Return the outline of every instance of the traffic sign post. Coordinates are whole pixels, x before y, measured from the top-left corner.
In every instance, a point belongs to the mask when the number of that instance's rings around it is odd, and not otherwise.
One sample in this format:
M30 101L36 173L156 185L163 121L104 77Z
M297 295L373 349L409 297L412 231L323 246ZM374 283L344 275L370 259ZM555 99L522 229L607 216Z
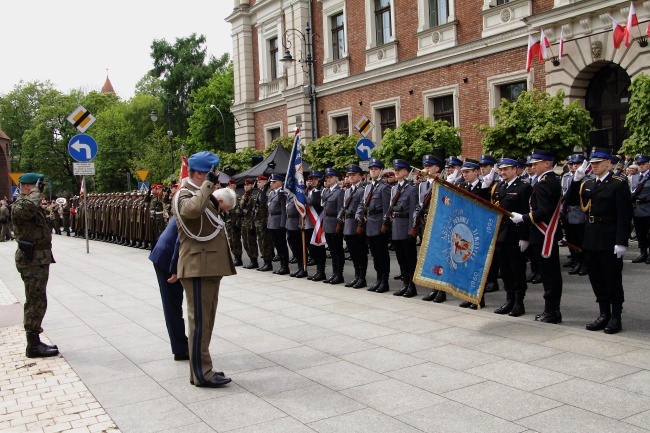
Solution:
M95 122L95 117L87 110L83 106L79 106L66 119L82 133L83 133Z
M11 196L14 197L18 197L19 195L19 187L17 186L12 186L11 189Z
M89 162L97 155L98 147L94 138L86 134L78 134L71 138L68 145L68 152L72 158L79 162Z
M363 138L357 142L355 149L357 154L363 161L367 161L371 159L371 155L373 150L375 146L371 139Z
M355 124L356 129L361 133L364 138L366 138L374 128L374 126L367 116L363 115L359 121Z
M81 176L90 175L95 175L95 164L91 162L84 163L78 162L77 163L73 163L73 174L76 175L83 175Z

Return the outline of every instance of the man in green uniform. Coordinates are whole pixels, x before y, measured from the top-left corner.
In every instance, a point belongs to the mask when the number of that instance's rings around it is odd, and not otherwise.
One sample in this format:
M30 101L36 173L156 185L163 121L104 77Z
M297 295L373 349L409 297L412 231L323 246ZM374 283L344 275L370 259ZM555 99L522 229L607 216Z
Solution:
M263 265L256 270L265 272L273 270L272 262L274 254L273 243L270 233L267 230L268 211L267 202L267 191L269 186L268 177L262 175L257 177L257 183L258 191L254 198L253 213L257 238L261 257L263 261Z
M226 229L228 238L232 253L234 256L234 266L243 266L242 257L242 242L241 223L239 201L240 197L237 197L237 201L235 207L224 213L224 221L226 224ZM226 186L234 191L236 190L236 184L235 180L231 178Z
M258 260L259 255L258 251L257 238L253 213L253 209L255 202L257 196L253 196L253 188L255 181L251 179L246 179L244 185L244 193L239 202L239 206L241 214L241 230L243 246L251 262L243 267L246 269L256 269L259 267Z
M15 256L16 266L25 285L24 324L27 340L26 356L30 358L39 357L48 357L58 355L58 347L41 343L39 335L42 331L41 324L47 308L46 288L49 274L49 264L55 263L51 248L52 235L45 211L40 205L42 190L44 186L44 175L36 173L26 173L19 177L20 189L20 195L12 207L12 220L18 247Z

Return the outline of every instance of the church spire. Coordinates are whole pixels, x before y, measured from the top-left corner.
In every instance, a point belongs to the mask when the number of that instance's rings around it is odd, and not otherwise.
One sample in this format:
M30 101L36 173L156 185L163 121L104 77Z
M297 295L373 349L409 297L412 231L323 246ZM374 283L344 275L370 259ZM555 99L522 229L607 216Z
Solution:
M107 70L107 75L106 80L102 88L101 93L111 93L115 94L112 84L108 76L108 68Z

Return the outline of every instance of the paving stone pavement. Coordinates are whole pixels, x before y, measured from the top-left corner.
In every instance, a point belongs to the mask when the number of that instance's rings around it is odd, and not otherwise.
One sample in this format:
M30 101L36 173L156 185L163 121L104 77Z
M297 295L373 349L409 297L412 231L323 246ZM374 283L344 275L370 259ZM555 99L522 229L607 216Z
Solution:
M59 345L61 357L28 360L24 355L24 331L16 316L17 306L24 298L22 281L13 264L15 243L0 243L0 431L96 431L136 433L159 432L230 432L237 433L494 432L650 432L650 345L646 340L626 337L625 332L612 336L567 326L534 323L531 313L519 318L497 316L489 309L475 311L459 309L456 303L436 304L314 282L238 268L238 275L223 279L211 350L215 365L234 380L229 386L218 389L195 388L188 383L188 363L174 361L168 340L156 278L146 251L91 241L89 255L82 240L55 236L53 250L57 263L51 266L44 337Z

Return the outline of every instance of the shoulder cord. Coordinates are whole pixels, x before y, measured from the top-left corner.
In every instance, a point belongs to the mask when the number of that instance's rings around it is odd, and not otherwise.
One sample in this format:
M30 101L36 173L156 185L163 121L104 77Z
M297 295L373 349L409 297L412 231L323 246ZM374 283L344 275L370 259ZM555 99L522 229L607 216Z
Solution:
M590 198L585 206L582 196L583 189L585 184L586 184L586 181L585 181L581 183L580 188L580 204L583 211L588 213L590 211L591 207L591 200Z
M179 207L179 197L181 191L189 191L194 197L196 193L186 188L181 188L174 197L174 207L178 217L177 221L179 222L181 227L189 238L202 242L214 239L222 229L224 224L220 217L216 216L207 207L204 211L211 225L216 228L214 232L206 236L201 236L193 234L185 224L183 220L180 216ZM199 230L199 234L202 230L203 220L201 216L201 224Z

